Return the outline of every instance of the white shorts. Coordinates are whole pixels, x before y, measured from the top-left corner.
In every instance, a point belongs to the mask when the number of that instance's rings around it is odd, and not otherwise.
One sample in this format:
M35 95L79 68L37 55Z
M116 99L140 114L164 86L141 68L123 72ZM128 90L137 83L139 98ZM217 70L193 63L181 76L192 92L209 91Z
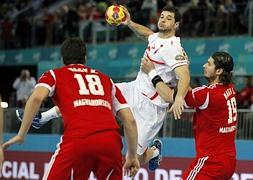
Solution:
M120 89L122 93L129 105L132 111L137 124L138 136L138 142L137 153L138 155L142 155L146 150L150 143L157 134L161 128L163 124L163 120L165 119L167 112L166 113L167 108L163 108L158 106L154 104L146 97L139 92L136 87L134 81L126 83L116 83L116 86Z

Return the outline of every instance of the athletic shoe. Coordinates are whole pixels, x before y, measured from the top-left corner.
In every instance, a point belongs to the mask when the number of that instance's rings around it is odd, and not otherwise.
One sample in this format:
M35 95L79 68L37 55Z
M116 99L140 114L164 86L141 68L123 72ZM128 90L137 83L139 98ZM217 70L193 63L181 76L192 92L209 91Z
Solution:
M158 150L159 151L159 155L151 159L150 158L149 165L149 170L153 171L157 169L159 166L162 159L161 151L162 149L162 144L161 140L157 139L155 139L154 138L153 143L151 147L155 146Z
M41 113L39 113L41 112L37 113L32 122L32 127L34 127L36 129L40 129L43 124L41 122ZM24 110L22 109L17 109L16 111L16 115L19 120L22 121L23 116L24 112Z

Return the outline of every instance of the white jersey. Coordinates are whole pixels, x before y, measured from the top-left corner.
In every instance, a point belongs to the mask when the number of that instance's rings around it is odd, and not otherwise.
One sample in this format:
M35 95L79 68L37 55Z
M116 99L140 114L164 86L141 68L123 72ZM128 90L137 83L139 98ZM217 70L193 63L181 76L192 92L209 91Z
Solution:
M148 45L143 56L148 58L155 64L155 68L157 73L169 87L175 87L177 82L177 78L174 69L179 66L188 64L188 58L184 50L181 45L179 37L172 36L172 37L164 39L158 37L158 33L153 33L155 34L150 35L148 39ZM145 96L153 103L159 106L163 107L167 107L168 105L157 93L155 89L152 84L150 77L145 73L140 70L135 81L137 88L141 93L141 94Z

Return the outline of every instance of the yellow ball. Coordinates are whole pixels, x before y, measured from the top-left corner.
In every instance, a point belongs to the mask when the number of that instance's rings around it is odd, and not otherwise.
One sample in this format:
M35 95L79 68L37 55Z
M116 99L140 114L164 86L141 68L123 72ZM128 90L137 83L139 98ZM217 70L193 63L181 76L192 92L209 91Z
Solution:
M122 7L118 5L113 5L109 6L106 10L105 14L105 18L108 24L117 26L120 25L121 22L125 21L126 17L124 11Z

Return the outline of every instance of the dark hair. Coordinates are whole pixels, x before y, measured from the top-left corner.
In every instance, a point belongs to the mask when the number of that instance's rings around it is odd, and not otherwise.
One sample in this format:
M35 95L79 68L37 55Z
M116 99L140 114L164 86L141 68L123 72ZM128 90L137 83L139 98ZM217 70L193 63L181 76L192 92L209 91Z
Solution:
M220 69L219 68L223 69L223 72L219 77L220 82L224 84L228 84L232 82L232 71L234 66L233 59L230 54L229 54L225 52L215 52L212 56L213 60L214 58L214 63L216 67L216 69Z
M162 11L168 11L174 13L175 21L176 22L180 22L181 20L181 15L177 8L167 5L168 6L163 7Z
M66 65L73 64L85 64L86 62L86 46L84 42L79 38L68 38L62 43L61 50L61 55L63 59L63 63Z

